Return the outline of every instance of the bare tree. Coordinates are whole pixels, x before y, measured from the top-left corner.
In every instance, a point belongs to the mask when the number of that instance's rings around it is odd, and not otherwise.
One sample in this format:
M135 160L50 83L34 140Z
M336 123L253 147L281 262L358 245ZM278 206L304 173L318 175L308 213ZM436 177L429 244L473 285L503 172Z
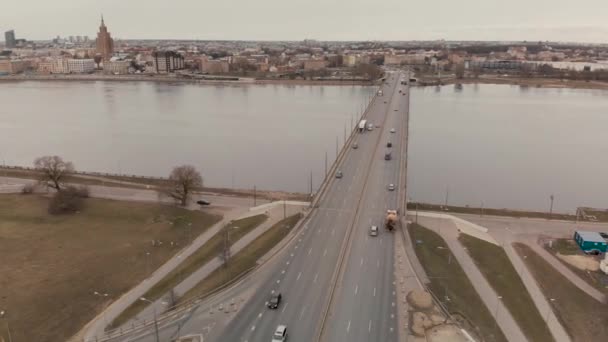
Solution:
M201 175L192 165L184 165L173 168L169 178L170 183L167 188L161 189L161 194L174 199L183 206L187 205L191 195L195 188L203 186L203 180Z
M72 163L64 161L60 156L45 156L35 159L34 164L35 168L42 172L39 181L47 186L60 191L62 186L61 184L66 175L74 172L74 167Z

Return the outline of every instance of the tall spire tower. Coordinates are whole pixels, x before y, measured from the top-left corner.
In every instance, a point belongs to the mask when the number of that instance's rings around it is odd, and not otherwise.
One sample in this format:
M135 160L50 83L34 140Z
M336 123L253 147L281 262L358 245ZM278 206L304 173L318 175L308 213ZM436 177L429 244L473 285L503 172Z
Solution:
M105 25L103 14L101 16L101 24L99 28L99 31L97 35L96 46L96 54L101 55L104 61L108 61L111 58L114 51L114 42L112 38Z

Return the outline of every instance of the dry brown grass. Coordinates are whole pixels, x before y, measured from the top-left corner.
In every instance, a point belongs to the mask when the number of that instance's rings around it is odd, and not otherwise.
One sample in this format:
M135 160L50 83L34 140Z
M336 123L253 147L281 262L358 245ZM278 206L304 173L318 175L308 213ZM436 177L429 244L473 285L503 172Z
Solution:
M220 219L218 216L161 205L93 199L86 199L84 210L78 214L61 216L50 216L47 212L48 198L35 195L0 195L0 248L2 260L0 264L0 309L8 311L13 341L65 341L113 300L141 281L185 245L188 241L189 231L194 238ZM109 300L93 295L94 291L110 293ZM152 247L151 239L163 241L161 246ZM150 251L149 261L145 256Z

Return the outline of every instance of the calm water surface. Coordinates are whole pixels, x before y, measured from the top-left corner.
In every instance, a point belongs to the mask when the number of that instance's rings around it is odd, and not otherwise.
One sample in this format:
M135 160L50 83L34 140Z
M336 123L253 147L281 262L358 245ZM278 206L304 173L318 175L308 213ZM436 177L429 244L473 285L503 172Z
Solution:
M411 93L410 152L408 176L409 196L415 200L439 203L445 202L446 192L450 204L478 206L483 202L485 207L549 210L551 193L555 195L554 210L572 212L580 205L608 208L608 91L592 90L524 88L506 85L467 85L460 87L451 85L438 88L415 88Z
M331 161L335 154L336 136L342 143L345 127L360 110L375 88L354 86L286 86L278 85L223 87L183 84L92 82L23 82L19 83L0 83L0 157L6 164L31 165L36 156L58 154L71 161L81 170L160 176L166 176L174 165L191 163L201 170L208 185L216 186L307 191L311 170L316 188L322 177L326 150ZM548 210L550 194L555 196L554 210L571 212L579 205L608 207L608 91L524 88L506 85L466 85L412 89L408 180L410 197L418 201L444 203L447 194L449 204L495 207Z
M309 190L309 179L312 170L315 187L320 182L324 168L326 150L331 162L335 154L336 137L342 143L345 130L374 90L370 87L352 86L284 86L277 85L217 86L132 82L22 82L18 83L0 83L0 157L6 164L31 166L35 157L53 153L73 162L78 170L159 176L167 176L173 166L187 163L196 166L202 173L206 183L211 186L270 189L278 189L304 192Z

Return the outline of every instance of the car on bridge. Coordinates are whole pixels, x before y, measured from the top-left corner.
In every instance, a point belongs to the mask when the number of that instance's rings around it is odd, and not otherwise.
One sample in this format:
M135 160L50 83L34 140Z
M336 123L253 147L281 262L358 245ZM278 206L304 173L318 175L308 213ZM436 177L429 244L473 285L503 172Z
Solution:
M287 326L285 325L279 325L276 329L274 333L272 338L272 342L282 342L287 341Z
M281 293L276 293L278 294L273 294L267 304L267 307L271 309L277 309L281 303L282 297Z

